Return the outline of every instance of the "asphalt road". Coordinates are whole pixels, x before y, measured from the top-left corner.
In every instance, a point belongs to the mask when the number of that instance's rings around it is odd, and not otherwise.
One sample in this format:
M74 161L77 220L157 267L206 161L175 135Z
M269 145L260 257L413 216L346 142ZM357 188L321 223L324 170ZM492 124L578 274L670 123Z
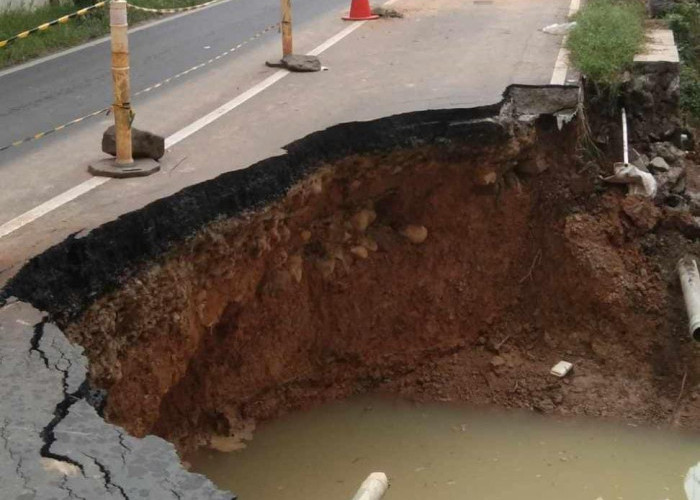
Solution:
M111 98L111 88L109 42L105 42L8 74L0 74L0 146L54 127L109 105ZM134 32L130 36L132 79L132 91L136 92L194 66L235 46L279 19L279 0L232 0ZM346 0L294 0L294 25L299 27L333 10L340 11L350 3ZM242 53L266 38L280 36L273 30L260 39L242 48Z

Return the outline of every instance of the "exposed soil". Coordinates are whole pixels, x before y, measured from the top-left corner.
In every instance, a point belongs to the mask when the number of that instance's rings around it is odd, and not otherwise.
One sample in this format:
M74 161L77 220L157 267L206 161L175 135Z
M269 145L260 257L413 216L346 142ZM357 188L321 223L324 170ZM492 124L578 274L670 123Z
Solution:
M66 332L88 352L93 383L110 391L105 415L137 436L153 432L175 442L184 453L216 436L230 436L249 428L252 421L274 418L284 412L363 391L388 391L423 400L457 400L567 414L585 414L698 427L697 365L687 333L685 312L674 268L677 258L697 246L685 236L692 227L686 214L656 207L651 201L625 197L621 188L602 190L591 171L577 172L570 135L545 128L534 138L479 149L427 146L354 156L324 166L295 186L282 200L244 216L217 221L92 305ZM562 358L575 363L573 374L561 380L549 375L549 368ZM517 176L533 165L550 168L538 177Z

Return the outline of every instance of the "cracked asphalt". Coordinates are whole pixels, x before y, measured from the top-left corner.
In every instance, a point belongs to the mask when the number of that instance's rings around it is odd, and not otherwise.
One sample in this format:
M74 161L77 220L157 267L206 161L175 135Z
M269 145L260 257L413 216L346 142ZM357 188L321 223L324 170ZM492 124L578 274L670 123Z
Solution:
M193 500L197 499L228 500L236 497L232 493L220 491L204 476L185 471L173 446L161 438L150 436L141 439L130 436L122 428L106 423L83 396L86 389L87 360L79 346L73 345L55 325L45 322L44 315L26 303L11 301L0 308L0 377L3 382L0 389L0 498L21 500L40 499L126 500L140 498Z

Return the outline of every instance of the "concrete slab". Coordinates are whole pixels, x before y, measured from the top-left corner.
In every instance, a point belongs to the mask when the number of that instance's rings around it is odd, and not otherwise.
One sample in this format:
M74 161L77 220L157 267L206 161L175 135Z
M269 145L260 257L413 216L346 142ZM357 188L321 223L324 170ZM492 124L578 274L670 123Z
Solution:
M642 53L634 56L634 63L673 63L678 64L680 60L678 51L674 39L673 32L668 29L655 29L647 32L648 39Z

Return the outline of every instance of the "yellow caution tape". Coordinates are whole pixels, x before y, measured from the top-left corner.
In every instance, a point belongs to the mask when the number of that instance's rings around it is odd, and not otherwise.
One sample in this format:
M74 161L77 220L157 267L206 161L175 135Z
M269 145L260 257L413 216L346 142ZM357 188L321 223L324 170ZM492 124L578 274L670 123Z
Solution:
M159 9L142 7L128 2L128 7L137 10L154 13L161 14L166 14L177 13L195 10L223 1L224 0L211 0L204 3L186 7L166 9Z
M0 48L5 47L16 40L26 38L31 34L46 30L50 27L55 25L67 23L71 19L82 16L95 9L102 7L108 2L105 0L88 7L79 10L73 13L64 16L31 29L22 32L5 40L0 41Z
M222 53L188 69L137 92L132 96L135 97L147 93L204 67L222 58L235 52L249 43L259 38L270 31L279 27L279 22L266 27L242 42ZM78 118L47 131L39 133L29 137L15 141L10 144L0 147L0 152L34 141L59 131L88 119L110 111L111 107L107 107Z

